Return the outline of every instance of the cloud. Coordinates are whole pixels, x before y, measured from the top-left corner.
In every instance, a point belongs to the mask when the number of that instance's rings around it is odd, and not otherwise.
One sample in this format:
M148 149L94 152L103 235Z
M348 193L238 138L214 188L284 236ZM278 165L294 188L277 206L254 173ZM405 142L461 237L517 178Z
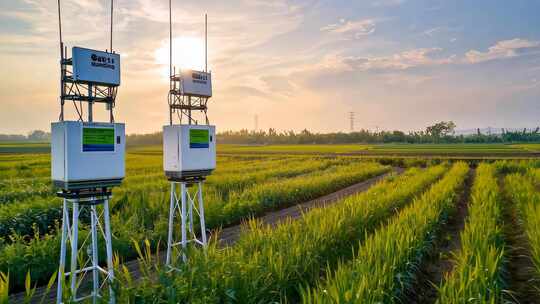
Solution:
M433 55L443 50L440 48L419 48L398 53L390 56L374 57L347 57L343 59L343 62L352 69L365 71L370 70L402 70L414 67L425 66L431 66L449 64L455 62L455 56L453 55L449 57L438 58L433 56Z
M47 1L25 0L12 9L0 11L0 18L11 18L25 25L18 33L4 32L4 29L0 29L0 39L9 43L10 48L0 48L0 53L10 53L13 48L26 54L37 53L43 53L44 48L47 51L53 50L52 46L56 46L58 37L58 21L56 1ZM97 42L106 42L108 34L110 15L109 8L104 6L100 1L82 0L61 2L63 39L70 46L74 44L87 44ZM115 30L123 30L127 24L121 21L115 23ZM121 16L120 20L125 19Z
M347 36L352 36L357 39L363 36L369 35L375 32L376 25L374 19L368 19L353 21L346 21L345 19L341 19L338 23L330 24L319 29L324 32L328 32L349 35Z
M432 37L437 33L443 30L443 28L441 27L434 27L436 28L432 28L427 30L423 32L424 35Z
M537 78L533 78L529 80L522 83L511 85L506 89L510 92L520 92L540 88L540 82Z
M396 6L400 5L406 1L407 0L375 0L377 1L373 1L371 5L374 7L395 6Z
M467 62L472 63L478 63L498 59L515 57L525 53L529 53L531 50L540 51L540 41L532 41L524 39L519 38L515 38L515 39L499 41L494 45L489 47L487 52L483 52L475 50L468 51L465 55Z
M269 76L264 76L260 79L265 82L269 92L280 94L287 96L291 96L294 90L294 87L289 80L287 75L273 75Z
M251 97L257 97L265 99L270 99L271 96L270 96L266 93L254 87L243 85L236 85L234 86L230 86L223 89L224 93L239 96L238 98L241 99L245 99Z

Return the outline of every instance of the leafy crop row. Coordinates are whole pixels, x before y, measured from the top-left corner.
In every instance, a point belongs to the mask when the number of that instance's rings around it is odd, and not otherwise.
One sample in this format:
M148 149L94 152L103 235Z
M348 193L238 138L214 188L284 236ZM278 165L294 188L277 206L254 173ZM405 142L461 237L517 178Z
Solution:
M277 182L280 187L274 187L275 191L280 191L278 195L273 196L274 203L269 204L265 195L256 195L259 190L253 189L253 195L246 194L248 206L253 209L246 210L247 206L231 209L226 213L225 208L236 201L228 200L225 204L220 202L217 196L212 196L206 202L208 228L214 228L231 220L222 214L238 219L265 211L276 207L299 202L303 199L316 197L326 191L332 192L344 186L361 181L389 170L389 168L376 163L362 162L355 162L348 165L342 165L332 166L325 170L314 172L289 179L284 179ZM154 246L166 236L168 196L166 192L148 193L143 190L128 193L112 204L113 249L124 259L135 257L136 253L132 243L132 239L139 240L149 239ZM20 287L28 270L33 279L44 283L56 269L59 251L59 236L54 229L52 234L37 235L29 240L16 238L11 242L0 244L0 271L6 273L10 271L12 287ZM320 162L312 165L316 168L320 168ZM274 199L282 197L283 201L275 201ZM251 193L248 187L243 193ZM83 226L82 236L86 233ZM289 181L294 186L288 186ZM270 181L271 186L276 182Z
M221 249L214 242L206 251L192 250L188 264L183 265L180 273L161 273L158 279L146 276L141 286L131 286L128 279L118 295L125 301L160 301L159 299L170 302L211 303L235 302L242 303L267 303L283 301L297 297L300 285L313 283L327 264L334 264L345 256L350 255L351 249L366 234L372 231L390 216L443 174L447 167L441 165L424 170L410 169L402 176L389 178L372 187L367 191L347 198L329 207L312 210L299 220L284 223L272 228L264 226L254 220L235 246Z
M6 237L12 234L23 236L33 235L35 229L44 234L51 230L61 218L61 200L52 194L52 187L48 196L36 195L29 195L25 200L2 206L0 203L0 237ZM257 182L261 183L274 178L281 178L292 177L316 171L325 169L331 166L346 163L342 160L315 160L289 161L289 166L279 166L282 162L263 162L264 166L260 165L251 174L229 174L228 168L224 168L211 178L205 188L205 192L213 193L214 190L230 187L239 191ZM153 191L166 192L169 185L162 172L148 175L142 175L128 176L122 186L114 190L112 205L114 209L117 204L128 201L130 197L140 192L148 193ZM221 202L225 200L223 192L214 201L206 201L211 204L224 204ZM4 192L1 197L9 195ZM25 188L19 190L22 194Z
M505 178L505 185L506 191L517 208L521 224L529 242L533 262L536 268L536 272L540 277L540 194L533 181L528 175L511 174Z
M439 227L447 215L455 206L457 195L462 186L469 167L463 163L456 163L445 177L407 208L401 211L399 215L390 221L387 226L381 228L373 234L362 244L352 262L346 262L339 265L335 271L330 268L327 272L327 280L321 283L315 288L305 289L302 293L303 302L308 303L389 303L397 301L404 290L410 286L417 266L428 249Z
M501 199L494 165L482 164L477 168L476 177L472 191L468 217L464 229L461 234L461 249L456 256L456 266L439 290L438 303L463 303L467 302L486 303L501 303L502 291L504 287L503 270L505 247L503 231Z

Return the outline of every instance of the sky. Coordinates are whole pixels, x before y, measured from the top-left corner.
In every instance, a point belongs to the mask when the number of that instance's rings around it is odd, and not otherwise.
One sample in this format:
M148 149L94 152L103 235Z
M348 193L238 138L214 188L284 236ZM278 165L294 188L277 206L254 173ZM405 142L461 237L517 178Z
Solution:
M419 130L437 121L453 120L459 129L491 127L534 127L540 124L540 1L470 0L447 1L433 0L367 0L363 1L269 0L187 1L173 0L174 63L179 67L204 69L204 14L208 13L208 66L212 72L213 96L209 101L209 120L220 130L253 129L257 115L259 129L296 130L308 129L317 132L349 131L349 112L355 112L354 129ZM57 2L50 0L1 0L0 8L0 133L26 133L35 129L49 130L51 122L59 119L59 60ZM158 131L168 122L168 0L115 0L113 48L121 55L122 84L118 91L115 112L116 121L125 122L128 133L146 133ZM109 44L109 1L81 0L61 0L64 43L69 47L78 46L104 50ZM98 119L106 120L106 110L99 104L96 110ZM71 105L67 107L67 118L75 119Z

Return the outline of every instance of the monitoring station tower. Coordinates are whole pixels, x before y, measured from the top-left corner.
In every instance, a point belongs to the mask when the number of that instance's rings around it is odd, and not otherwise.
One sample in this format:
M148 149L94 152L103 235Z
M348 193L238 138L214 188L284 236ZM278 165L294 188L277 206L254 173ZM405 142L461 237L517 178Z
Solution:
M72 47L70 58L62 40L61 9L60 0L58 0L58 8L60 51L60 111L59 122L52 122L51 157L51 169L53 183L58 190L57 195L63 199L62 235L58 276L57 303L62 303L66 294L70 295L68 302L76 302L91 298L94 303L102 300L102 288L109 287L109 302L114 303L114 296L111 284L114 278L109 203L113 187L121 183L125 174L125 135L124 124L115 122L113 114L117 89L120 84L120 55L112 50L112 38L113 4L111 0L110 39L109 50L103 51L78 47ZM94 105L104 104L109 116L109 122L96 122L93 117ZM104 240L106 256L106 268L99 263L98 240ZM66 102L73 103L76 120L66 120L64 109ZM87 234L83 239L79 239L80 225L88 225ZM80 286L85 286L84 290L90 290L89 294L80 297L77 291ZM66 255L70 250L70 265L66 272ZM69 286L70 292L63 290L63 286ZM86 118L83 105L86 105Z
M170 201L166 263L169 267L173 268L173 250L179 246L181 254L174 257L182 256L185 261L185 250L189 242L205 247L207 243L203 199L203 189L202 185L206 177L212 173L216 165L215 126L209 124L207 113L207 102L212 95L211 74L207 70L207 19L205 14L205 71L182 69L177 70L173 65L172 12L171 0L169 1L170 41L170 66L168 102L169 108L169 125L163 126L163 148L164 158L163 162L165 174L170 182ZM180 218L180 236L175 234L176 226L175 219ZM204 120L201 124L193 117L197 112ZM194 215L198 217L199 231L195 230L196 223ZM179 122L174 123L175 117Z

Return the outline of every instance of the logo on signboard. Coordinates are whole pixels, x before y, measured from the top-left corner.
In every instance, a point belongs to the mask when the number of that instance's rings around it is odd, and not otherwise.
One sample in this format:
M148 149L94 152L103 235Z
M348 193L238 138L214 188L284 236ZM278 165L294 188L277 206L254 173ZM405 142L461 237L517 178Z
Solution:
M92 66L97 67L109 68L114 70L115 69L114 62L114 58L112 58L104 56L99 56L93 53L91 56L92 63L91 64Z
M192 78L194 83L206 84L208 79L208 74L203 74L195 72L192 73Z
M190 148L209 148L209 131L204 129L190 129L189 132Z

